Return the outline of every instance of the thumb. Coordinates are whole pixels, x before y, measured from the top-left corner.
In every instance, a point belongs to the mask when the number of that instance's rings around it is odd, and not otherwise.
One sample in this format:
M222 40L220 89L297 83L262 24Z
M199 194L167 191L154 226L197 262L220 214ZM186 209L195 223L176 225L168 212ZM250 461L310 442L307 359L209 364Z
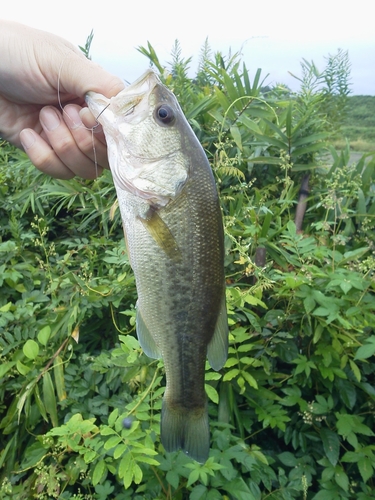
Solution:
M90 91L98 92L109 98L116 95L125 88L125 84L120 78L105 71L102 67L88 59L82 54L75 51L71 51L63 62L60 73L60 86L67 92L82 98Z

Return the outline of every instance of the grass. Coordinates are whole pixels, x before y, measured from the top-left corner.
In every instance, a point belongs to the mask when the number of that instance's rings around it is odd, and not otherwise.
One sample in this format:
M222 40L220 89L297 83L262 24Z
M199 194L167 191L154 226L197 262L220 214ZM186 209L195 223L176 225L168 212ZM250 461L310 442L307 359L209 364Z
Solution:
M350 148L354 151L366 152L375 151L375 96L349 96L347 113L344 120L340 135L333 141L333 145L338 149L344 149L347 139L350 144Z

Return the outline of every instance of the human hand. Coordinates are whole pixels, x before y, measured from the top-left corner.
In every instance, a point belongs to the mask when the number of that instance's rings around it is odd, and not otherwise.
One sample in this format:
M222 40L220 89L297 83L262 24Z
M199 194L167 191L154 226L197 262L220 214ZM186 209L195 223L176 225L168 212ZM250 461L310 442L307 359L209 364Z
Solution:
M114 96L124 88L124 83L118 78L108 73L84 56L80 51L67 41L55 35L12 22L0 20L0 135L18 147L22 146L35 166L42 171L54 177L68 179L78 175L85 178L94 178L101 173L103 168L108 168L108 164L105 138L100 126L96 124L88 108L84 107L84 96L89 91L99 92L108 97Z

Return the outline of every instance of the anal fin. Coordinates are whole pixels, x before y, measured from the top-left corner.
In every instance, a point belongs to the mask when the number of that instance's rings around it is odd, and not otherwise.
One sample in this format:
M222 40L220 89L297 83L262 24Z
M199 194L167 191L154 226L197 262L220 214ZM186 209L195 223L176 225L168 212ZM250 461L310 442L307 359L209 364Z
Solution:
M228 353L228 324L226 307L225 288L224 290L219 313L213 337L208 345L207 354L208 360L212 368L217 371L223 367L227 359Z

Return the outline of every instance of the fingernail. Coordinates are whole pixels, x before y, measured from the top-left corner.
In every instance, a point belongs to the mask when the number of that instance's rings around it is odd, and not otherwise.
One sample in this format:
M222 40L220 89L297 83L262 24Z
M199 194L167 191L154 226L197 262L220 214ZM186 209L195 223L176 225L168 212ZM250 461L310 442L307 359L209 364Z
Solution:
M68 117L68 120L65 120L68 126L71 130L77 129L83 125L78 111L76 107L74 106L69 106L69 105L64 108L64 117Z
M60 115L54 109L50 107L41 109L40 118L40 122L41 120L42 124L48 131L52 131L56 129L60 124Z
M32 131L26 129L21 131L20 136L20 140L23 147L25 151L33 146L35 142L35 137Z

